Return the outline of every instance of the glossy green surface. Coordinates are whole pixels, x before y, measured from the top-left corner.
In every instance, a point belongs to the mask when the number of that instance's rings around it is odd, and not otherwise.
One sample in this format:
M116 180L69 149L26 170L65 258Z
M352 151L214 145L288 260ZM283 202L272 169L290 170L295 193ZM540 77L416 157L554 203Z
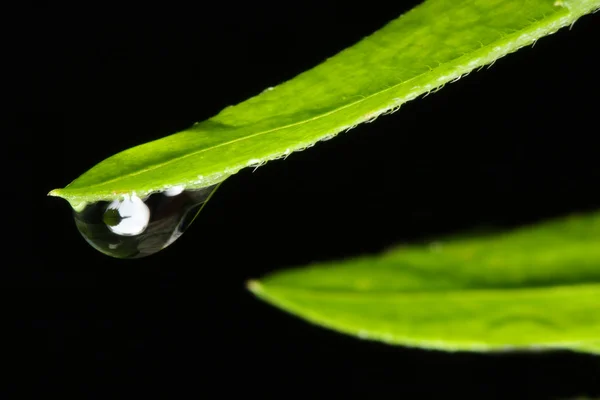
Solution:
M54 190L49 194L65 198L75 207L84 202L114 199L125 193L143 195L175 186L199 188L218 183L243 168L286 156L293 152L305 149L320 141L397 108L402 104L437 88L563 27L571 24L582 15L600 7L600 0L557 1L551 0L428 0L367 38L293 79L237 105L226 108L217 115L182 132L126 150L101 162L70 183L66 188Z
M405 246L380 255L305 267L277 273L260 280L250 282L249 287L257 296L274 305L316 324L360 337L393 344L447 350L492 351L515 349L561 348L600 354L600 213L570 217L495 235L446 240L426 245Z

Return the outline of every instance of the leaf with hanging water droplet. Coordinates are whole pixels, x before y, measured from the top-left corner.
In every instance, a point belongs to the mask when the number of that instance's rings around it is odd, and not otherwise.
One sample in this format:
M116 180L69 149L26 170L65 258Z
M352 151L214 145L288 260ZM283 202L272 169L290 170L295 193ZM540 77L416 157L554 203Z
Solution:
M87 203L117 200L124 194L136 194L141 197L177 186L189 189L198 189L216 184L243 168L286 156L293 152L307 148L340 132L398 108L401 104L431 91L503 56L575 22L579 17L600 8L600 0L476 0L462 1L428 0L369 37L295 78L237 105L226 108L214 117L179 133L123 151L101 162L73 181L66 188L53 190L50 194L64 198L77 210Z
M359 337L392 344L442 350L488 351L561 349L600 354L600 213L560 219L500 234L479 237L451 239L428 245L405 246L377 256L321 264L275 273L261 280L249 282L249 289L261 299L315 324Z

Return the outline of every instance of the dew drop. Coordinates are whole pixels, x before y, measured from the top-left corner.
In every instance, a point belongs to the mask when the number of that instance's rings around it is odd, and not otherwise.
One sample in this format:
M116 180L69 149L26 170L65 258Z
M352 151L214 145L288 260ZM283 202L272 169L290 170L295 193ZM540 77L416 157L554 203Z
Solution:
M139 258L151 255L165 248L182 235L219 185L215 185L198 190L169 190L165 192L152 194L143 200L134 195L110 202L104 201L88 204L84 207L73 211L75 222L79 231L89 244L99 251L107 255L118 258Z
M171 197L178 195L183 192L184 188L183 186L175 186L168 189L164 192L165 195Z

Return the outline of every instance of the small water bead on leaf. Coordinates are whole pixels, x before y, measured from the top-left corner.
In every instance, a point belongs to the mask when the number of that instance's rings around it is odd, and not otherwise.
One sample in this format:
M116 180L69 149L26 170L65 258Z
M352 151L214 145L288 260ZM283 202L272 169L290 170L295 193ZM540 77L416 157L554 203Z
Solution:
M181 187L173 187L164 192L152 194L146 198L142 199L134 195L126 196L118 200L97 202L73 211L76 226L88 243L97 250L107 255L118 258L141 258L155 253L165 248L181 236L219 185L215 185L198 190L185 190Z
M183 192L184 189L183 186L176 186L168 189L164 192L163 192L166 196L171 197L178 195Z

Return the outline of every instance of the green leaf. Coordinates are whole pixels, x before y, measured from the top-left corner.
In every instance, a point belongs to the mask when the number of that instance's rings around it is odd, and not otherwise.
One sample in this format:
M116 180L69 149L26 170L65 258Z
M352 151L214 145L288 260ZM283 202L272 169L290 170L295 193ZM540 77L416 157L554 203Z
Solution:
M200 188L215 184L246 167L260 165L266 161L284 157L295 151L302 150L382 114L394 111L404 103L433 90L499 58L575 22L579 17L600 7L600 0L456 0L428 0L375 33L309 71L235 106L227 107L214 117L171 136L126 150L99 163L63 189L53 190L50 195L63 197L75 206L81 203L115 199L125 192L143 195L173 187Z
M589 343L586 343L575 346L571 348L573 350L583 352L600 355L600 342L593 342Z
M435 349L483 351L557 348L600 354L600 213L560 219L504 233L479 237L451 239L433 243L401 247L380 255L323 264L276 273L262 280L249 282L249 289L267 302L316 324L349 334L393 344Z

